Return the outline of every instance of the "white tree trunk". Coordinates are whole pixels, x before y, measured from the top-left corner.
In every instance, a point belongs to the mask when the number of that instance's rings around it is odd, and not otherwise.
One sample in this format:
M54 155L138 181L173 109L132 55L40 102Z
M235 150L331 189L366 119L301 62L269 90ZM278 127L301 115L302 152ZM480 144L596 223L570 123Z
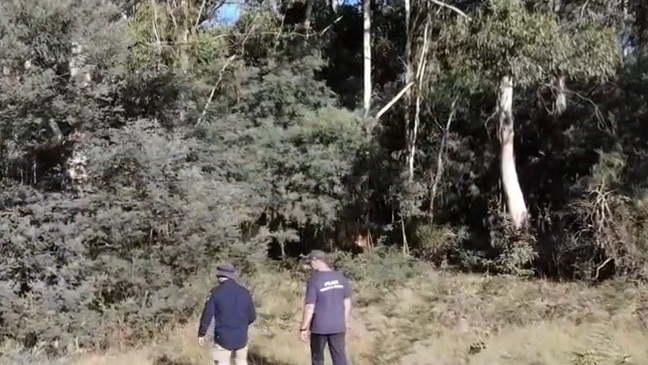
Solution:
M405 106L405 138L407 154L406 164L408 171L408 181L412 183L414 175L414 167L415 141L412 137L413 132L411 129L411 116L410 111L411 101L411 89L408 89L405 97L406 101ZM412 40L410 29L411 4L410 0L405 0L405 16L406 34L405 57L405 84L407 85L411 83L413 78L411 49L412 51Z
M72 54L68 63L70 75L70 81L74 82L78 82L81 87L87 87L91 81L91 73L87 70L87 66L85 63L85 47L77 42L72 41Z
M364 66L364 89L363 108L365 117L368 116L371 106L372 83L371 70L371 0L363 0L363 44Z
M522 191L519 182L515 164L514 151L514 122L512 106L513 102L513 81L511 76L506 76L501 79L498 92L498 100L497 111L499 118L499 138L501 146L500 158L501 176L504 191L506 198L508 210L513 226L518 229L523 227L527 220L528 212Z
M565 81L565 76L561 74L555 78L554 83L554 88L555 96L553 112L554 115L562 115L565 111L567 107L567 101Z
M409 182L413 181L414 173L416 150L417 152L417 141L420 124L420 119L423 91L423 86L429 50L429 40L430 18L428 17L424 30L424 34L418 64L416 75L417 90L414 119L411 129L408 129L407 140L408 153L407 160L408 164Z
M187 74L190 69L190 58L187 51L188 49L189 37L192 32L193 26L189 10L189 4L187 0L181 0L179 4L183 11L183 20L182 18L183 29L177 28L179 49L178 62L179 67L183 74ZM180 123L184 124L186 117L185 108L180 109L179 117Z
M628 27L632 22L630 13L629 9L630 5L628 0L620 0L618 4L620 8L621 15L619 18L619 35L618 39L619 49L619 53L621 56L621 62L623 66L627 58L632 52L627 42L631 36L629 33L633 31Z
M306 3L304 26L306 30L308 36L308 31L310 30L311 24L311 20L313 5L314 0L307 0Z
M554 79L554 92L555 94L554 105L552 113L557 116L562 115L565 111L567 107L567 102L565 82L566 80L565 75L559 72ZM563 0L553 0L552 5L552 11L560 18L562 13L563 5Z

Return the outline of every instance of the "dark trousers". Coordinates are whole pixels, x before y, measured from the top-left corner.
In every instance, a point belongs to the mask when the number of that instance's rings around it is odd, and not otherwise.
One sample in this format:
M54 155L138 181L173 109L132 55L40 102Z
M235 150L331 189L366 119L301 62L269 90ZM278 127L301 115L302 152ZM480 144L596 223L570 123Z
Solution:
M345 333L333 334L328 335L311 333L310 342L312 365L324 365L324 349L327 344L331 355L333 365L347 365Z

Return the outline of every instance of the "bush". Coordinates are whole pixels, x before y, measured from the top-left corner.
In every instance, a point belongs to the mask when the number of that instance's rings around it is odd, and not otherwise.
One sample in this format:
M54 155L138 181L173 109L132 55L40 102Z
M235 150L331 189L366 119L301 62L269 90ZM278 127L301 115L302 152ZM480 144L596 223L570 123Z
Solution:
M600 280L616 275L627 278L640 279L648 278L648 209L645 203L645 188L638 186L631 190L626 189L621 181L626 164L625 157L616 151L608 153L600 153L600 160L594 167L591 176L581 179L581 188L582 194L569 204L566 216L571 223L570 232L561 246L557 248L555 256L556 266L569 266L575 268L574 277L589 280Z
M567 247L563 251L563 259L576 261L577 272L576 277L587 279L599 280L609 276L611 272L623 277L638 278L648 278L648 210L643 206L632 199L608 190L597 189L591 191L582 198L574 202L571 207L575 217L575 222L579 230L571 239Z
M362 293L358 305L363 306L367 306L374 302L382 300L384 295L389 292L394 288L404 284L410 279L424 274L425 266L422 262L411 257L405 257L402 253L397 250L386 247L380 247L374 250L354 256L350 254L341 254L336 261L335 266L346 274L357 285L354 289L357 293Z
M106 346L115 335L122 341L129 341L159 333L166 324L192 313L199 299L185 285L185 280L206 267L233 248L232 243L238 239L238 226L243 216L235 212L237 204L227 201L235 198L237 187L181 164L189 157L192 140L168 139L158 134L159 128L146 122L132 126L129 134L119 132L111 137L120 143L121 148L109 150L99 145L88 148L88 154L94 163L89 171L90 186L102 188L81 194L43 194L31 187L17 187L3 191L1 201L13 211L3 219L4 228L11 233L1 239L3 260L0 264L1 304L4 335L25 341L28 346L40 343L62 348L72 343L78 346ZM133 168L118 181L105 173L113 163L129 163ZM136 141L151 140L160 149L139 147ZM105 191L120 191L120 199L108 196Z
M441 226L434 224L426 224L418 225L415 235L416 241L413 250L418 257L431 262L438 266L446 266L450 259L457 256L460 246L460 234L448 226Z

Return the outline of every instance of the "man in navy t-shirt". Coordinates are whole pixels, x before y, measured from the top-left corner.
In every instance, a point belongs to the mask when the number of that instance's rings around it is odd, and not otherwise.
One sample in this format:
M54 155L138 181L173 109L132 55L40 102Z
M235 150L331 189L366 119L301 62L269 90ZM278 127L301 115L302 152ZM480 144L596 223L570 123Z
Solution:
M324 365L324 348L328 343L333 365L347 365L345 336L351 307L351 297L352 293L349 280L340 272L331 269L326 259L326 254L319 250L314 250L306 257L313 271L312 275L308 281L306 291L303 317L300 332L301 339L306 342L310 336L310 344L312 365Z

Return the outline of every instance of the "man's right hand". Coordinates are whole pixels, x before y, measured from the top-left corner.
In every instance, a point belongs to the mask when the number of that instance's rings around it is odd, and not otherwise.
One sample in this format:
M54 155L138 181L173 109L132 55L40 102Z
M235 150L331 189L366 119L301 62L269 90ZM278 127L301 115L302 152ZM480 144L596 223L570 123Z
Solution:
M203 347L205 344L205 337L199 337L198 340L199 346Z

